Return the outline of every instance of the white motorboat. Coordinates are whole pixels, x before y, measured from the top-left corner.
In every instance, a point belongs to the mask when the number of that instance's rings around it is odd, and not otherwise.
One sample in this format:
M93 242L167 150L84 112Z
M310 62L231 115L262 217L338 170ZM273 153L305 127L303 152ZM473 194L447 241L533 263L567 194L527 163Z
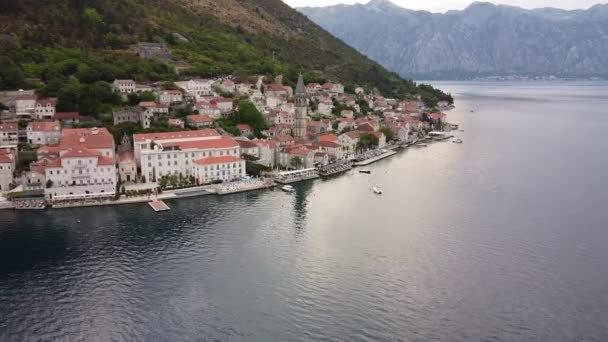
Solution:
M382 190L379 187L375 186L372 189L372 191L376 194L380 195L382 194Z
M463 142L463 140L461 139L456 139L452 141L454 142L452 143L462 144Z
M295 190L293 186L289 185L284 185L281 189L286 192L294 192Z
M429 146L425 143L417 143L416 146L420 147L424 147Z

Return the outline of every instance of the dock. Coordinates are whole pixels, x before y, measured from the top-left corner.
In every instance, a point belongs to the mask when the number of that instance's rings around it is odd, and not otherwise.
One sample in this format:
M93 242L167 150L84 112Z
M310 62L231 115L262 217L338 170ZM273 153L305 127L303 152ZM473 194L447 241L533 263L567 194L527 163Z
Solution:
M155 200L148 203L151 208L156 212L161 212L170 210L170 207L161 200Z
M316 179L320 177L317 170L314 167L309 169L298 170L292 171L282 172L276 175L274 179L277 183L285 185L286 184L290 184L299 182L303 181Z
M225 195L251 191L271 188L275 186L274 182L270 179L257 179L255 180L249 180L245 181L233 182L225 184L221 184L216 186L216 193L219 195Z
M354 163L355 166L365 166L373 163L386 158L394 155L398 152L391 150L388 151L372 158L360 161Z
M323 177L328 177L342 173L346 172L352 169L353 165L351 161L340 161L338 162L318 167L317 169L320 176Z

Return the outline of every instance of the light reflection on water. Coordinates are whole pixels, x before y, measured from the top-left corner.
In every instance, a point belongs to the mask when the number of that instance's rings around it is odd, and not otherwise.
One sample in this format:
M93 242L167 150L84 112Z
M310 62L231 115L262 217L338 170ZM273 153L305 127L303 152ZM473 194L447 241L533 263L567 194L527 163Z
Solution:
M265 191L222 197L205 197L169 202L172 211L155 215L144 205L34 212L0 212L0 341L43 340L99 341L284 340L367 340L514 341L608 341L608 327L602 317L608 316L608 229L608 214L602 207L608 200L606 141L602 138L608 127L608 86L595 84L442 83L457 96L458 109L449 115L452 121L462 124L464 145L441 143L424 148L413 148L370 167L371 176L353 172L328 180L299 184L295 194ZM381 186L386 194L377 197L369 190L374 185Z

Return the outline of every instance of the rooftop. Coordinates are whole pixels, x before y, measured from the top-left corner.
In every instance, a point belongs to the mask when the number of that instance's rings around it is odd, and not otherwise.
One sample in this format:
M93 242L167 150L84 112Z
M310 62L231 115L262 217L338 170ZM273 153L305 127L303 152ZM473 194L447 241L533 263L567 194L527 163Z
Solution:
M197 160L194 161L195 164L200 165L210 165L228 163L238 162L242 161L242 159L238 157L234 156L220 156L218 157L210 157Z
M202 130L184 131L170 132L158 133L154 133L134 134L134 142L142 142L148 140L153 140L160 141L164 140L187 139L192 139L208 137L220 137L220 134L216 131L212 129L200 129Z

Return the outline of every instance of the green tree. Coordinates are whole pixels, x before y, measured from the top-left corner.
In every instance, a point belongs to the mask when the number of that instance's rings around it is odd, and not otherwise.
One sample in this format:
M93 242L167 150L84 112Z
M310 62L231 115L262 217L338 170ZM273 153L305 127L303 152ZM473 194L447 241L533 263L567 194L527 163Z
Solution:
M236 124L240 124L242 123L249 124L253 129L256 136L261 136L262 131L268 128L266 120L263 114L260 112L258 110L252 102L246 99L244 99L239 101L239 107L232 117L232 121Z
M303 166L303 162L302 158L298 157L299 156L295 156L291 158L290 162L290 166L295 169L299 169Z
M86 22L88 26L93 28L94 29L100 31L104 29L105 29L105 24L103 16L94 8L86 8L84 11L84 17Z
M386 139L386 141L389 141L394 139L394 134L393 130L389 127L388 126L384 126L380 128L380 131L385 135Z
M375 135L371 134L365 134L360 137L358 142L356 146L356 150L360 152L368 150L374 148L378 146L379 142L378 138Z

